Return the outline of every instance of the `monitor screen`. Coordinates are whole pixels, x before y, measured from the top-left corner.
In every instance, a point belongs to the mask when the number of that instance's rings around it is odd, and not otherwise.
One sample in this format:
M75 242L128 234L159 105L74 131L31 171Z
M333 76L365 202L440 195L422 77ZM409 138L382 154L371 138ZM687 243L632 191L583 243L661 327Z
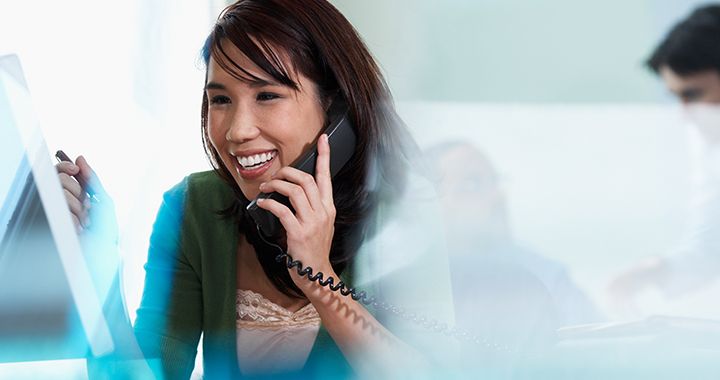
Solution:
M85 357L89 355L99 355L112 350L113 346L108 327L102 313L102 293L98 291L76 235L60 184L31 105L30 95L24 80L19 61L16 56L0 56L0 185L0 343L0 362L59 359Z

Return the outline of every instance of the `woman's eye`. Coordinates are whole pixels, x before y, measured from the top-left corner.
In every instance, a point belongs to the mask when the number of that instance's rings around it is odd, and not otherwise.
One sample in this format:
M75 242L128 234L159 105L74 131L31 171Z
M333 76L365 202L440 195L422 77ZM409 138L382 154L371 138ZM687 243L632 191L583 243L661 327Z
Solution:
M229 97L222 95L218 95L210 98L210 104L217 105L229 104L231 102Z
M272 93L264 92L257 94L257 100L260 101L267 101L275 99L280 97L279 95Z

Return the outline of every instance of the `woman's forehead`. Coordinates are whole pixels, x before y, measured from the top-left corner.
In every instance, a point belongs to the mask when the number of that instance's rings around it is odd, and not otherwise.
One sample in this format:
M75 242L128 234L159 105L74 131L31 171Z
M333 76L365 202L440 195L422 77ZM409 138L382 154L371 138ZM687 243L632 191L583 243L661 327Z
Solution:
M227 58L217 58L213 55L210 56L208 67L208 81L217 80L242 80L231 73L226 68L234 68L236 73L238 68L242 68L242 71L249 73L250 75L243 75L244 81L250 81L256 78L266 80L273 80L270 75L263 70L256 64L241 52L238 49L239 54L235 54L229 53ZM219 61L220 60L226 61L222 65Z
M277 54L283 57L283 69L287 67L293 68L285 71L292 82L292 86L282 82L265 71L238 48L228 41L222 47L224 52L218 52L210 55L208 64L206 85L212 83L217 83L221 84L225 87L234 83L254 87L260 87L268 85L273 85L289 87L297 91L311 94L319 99L320 94L317 84L290 64L290 58L288 54Z
M284 78L277 78L272 75L252 59L233 43L227 39L223 39L219 44L218 49L213 49L210 55L208 65L208 77L213 76L229 76L236 80L251 82L261 81L282 83ZM257 39L251 38L252 41L258 49L266 61L260 64L270 64L269 69L276 71L281 76L285 76L296 84L299 83L300 75L293 64L289 54L282 49L266 44L260 44ZM262 47L267 45L267 49Z

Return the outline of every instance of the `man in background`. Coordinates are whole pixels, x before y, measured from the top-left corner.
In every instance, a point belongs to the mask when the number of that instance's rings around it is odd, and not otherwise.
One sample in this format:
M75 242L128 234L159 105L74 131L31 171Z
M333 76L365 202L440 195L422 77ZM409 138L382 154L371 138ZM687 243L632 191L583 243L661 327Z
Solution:
M720 4L704 6L696 9L685 19L676 24L666 37L657 47L647 62L648 67L661 78L666 86L682 103L683 111L696 130L697 144L693 165L694 188L688 228L680 244L669 255L652 257L638 263L619 274L610 282L609 291L613 303L621 312L632 312L635 308L634 300L642 291L652 288L658 289L666 296L679 296L701 288L720 276Z
M425 150L430 169L435 177L439 203L443 212L457 322L480 336L488 336L507 345L541 346L553 340L555 332L559 327L602 321L603 317L583 291L576 284L562 263L550 259L521 244L513 235L508 213L506 194L494 165L486 154L470 143L458 141L444 141Z

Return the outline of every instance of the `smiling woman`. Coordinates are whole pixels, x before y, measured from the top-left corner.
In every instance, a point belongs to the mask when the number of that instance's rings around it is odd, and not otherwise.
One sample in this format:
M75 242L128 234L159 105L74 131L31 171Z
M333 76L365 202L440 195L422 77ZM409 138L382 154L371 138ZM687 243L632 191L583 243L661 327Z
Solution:
M358 145L350 160L328 184L324 202L336 209L328 264L340 275L352 260L369 226L365 222L376 208L380 199L388 201L402 193L410 139L392 105L391 95L376 63L350 23L327 1L293 2L289 1L263 2L241 1L227 8L207 40L203 52L207 68L206 91L203 101L203 134L207 153L219 177L235 190L235 204L225 212L243 220L242 210L260 191L260 184L267 182L264 192L274 191L279 182L268 182L281 168L287 167L315 142L321 129L326 123L326 112L335 97L347 99L350 115L358 137ZM254 229L245 232L266 275L285 296L304 298L286 270L279 269L271 247L258 240ZM304 185L301 189L308 194L306 202L313 206L318 204L318 195L325 189ZM272 156L264 165L257 166L262 154ZM297 191L301 188L278 184L288 191ZM293 207L303 206L290 197ZM308 264L316 261L306 257Z
M165 195L153 229L147 261L145 286L134 329L140 349L157 374L170 378L187 378L191 373L199 337L204 333L204 371L207 378L231 378L272 373L292 376L347 377L351 369L362 374L391 374L419 363L419 352L394 334L358 302L313 282L276 260L278 247L305 265L328 276L351 283L359 247L379 230L374 220L379 208L399 198L406 184L405 173L415 149L392 104L391 94L375 62L351 24L326 0L240 0L223 11L202 48L206 69L201 122L203 143L214 170L189 175ZM329 158L335 148L321 132L328 123L328 111L337 99L343 102L358 142L348 162L332 177ZM98 183L85 159L57 165L74 214L82 225L95 205L85 201L85 193L71 175ZM245 208L260 193L276 192L289 198L290 207L269 197L256 204L277 217L282 225L282 234L273 238L262 236ZM303 153L317 146L316 173L305 173L292 166Z

